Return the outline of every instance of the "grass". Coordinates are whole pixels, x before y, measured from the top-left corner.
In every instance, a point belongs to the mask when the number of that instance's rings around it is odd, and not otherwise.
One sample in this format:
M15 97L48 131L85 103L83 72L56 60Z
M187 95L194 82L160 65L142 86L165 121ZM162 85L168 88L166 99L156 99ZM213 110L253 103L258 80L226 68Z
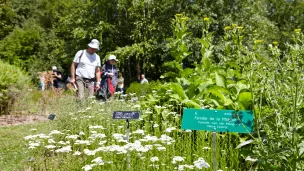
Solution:
M6 171L23 170L27 170L26 166L29 159L29 156L27 152L27 145L26 141L23 140L25 136L31 134L29 133L42 132L46 132L50 131L50 124L46 122L42 122L40 123L12 126L0 127L0 166L1 166L0 170ZM37 129L37 131L30 131L33 129Z
M139 110L139 103L134 103L130 101L117 101L102 103L91 99L86 103L81 106L67 96L56 100L51 106L51 112L56 114L56 118L54 122L54 130L58 130L62 134L52 134L52 125L50 121L28 125L5 127L0 128L0 143L4 144L1 148L0 154L1 158L0 164L3 170L86 170L86 167L92 167L92 170L128 170L127 161L127 156L130 156L130 170L173 170L178 167L186 165L190 167L194 167L194 162L203 157L207 163L212 164L211 141L209 132L197 131L193 131L189 132L179 129L180 115L169 114L171 110L170 106L165 107L155 106L151 109L141 109L141 120L130 120L130 140L127 144L123 138L126 133L126 124L125 120L114 120L111 118L113 111L130 111ZM228 140L225 134L219 135L217 140L218 142L217 153L218 169L234 169L238 170L239 163L238 159L239 153L230 143L237 144L238 136L233 140ZM46 134L25 140L24 137L33 135ZM99 165L96 161L100 157L104 165ZM71 149L66 152L57 152L67 147ZM164 114L168 114L165 121L160 118ZM95 126L101 126L105 129L91 128ZM180 156L183 161L173 161ZM74 139L70 136L78 136ZM33 146L33 144L39 144L39 146ZM152 158L158 159L152 162ZM212 170L212 167L204 170ZM157 140L150 140L154 137ZM115 134L120 136L115 138ZM38 130L31 131L34 128ZM47 146L55 146L50 148ZM75 155L78 151L79 155ZM92 155L87 153L95 153ZM161 148L166 150L159 150Z

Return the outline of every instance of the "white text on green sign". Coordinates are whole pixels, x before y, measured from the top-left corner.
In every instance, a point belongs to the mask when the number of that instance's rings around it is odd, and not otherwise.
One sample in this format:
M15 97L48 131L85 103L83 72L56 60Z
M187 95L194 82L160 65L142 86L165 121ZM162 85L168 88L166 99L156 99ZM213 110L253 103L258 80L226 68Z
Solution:
M197 130L202 130L220 132L232 132L247 133L251 133L253 129L253 112L248 110L244 110L236 112L237 111L231 110L222 110L200 109L189 109L185 108L184 111L182 121L182 129Z

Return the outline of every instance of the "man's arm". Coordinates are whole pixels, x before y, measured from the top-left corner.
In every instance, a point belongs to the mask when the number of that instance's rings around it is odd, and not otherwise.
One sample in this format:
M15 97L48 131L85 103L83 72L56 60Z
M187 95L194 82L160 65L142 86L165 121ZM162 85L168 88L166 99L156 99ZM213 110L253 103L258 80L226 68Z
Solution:
M75 67L76 63L74 62L72 62L70 72L71 75L69 76L71 77L70 80L71 83L75 83Z
M96 75L96 88L99 89L100 87L100 68L101 67L97 66L95 71Z

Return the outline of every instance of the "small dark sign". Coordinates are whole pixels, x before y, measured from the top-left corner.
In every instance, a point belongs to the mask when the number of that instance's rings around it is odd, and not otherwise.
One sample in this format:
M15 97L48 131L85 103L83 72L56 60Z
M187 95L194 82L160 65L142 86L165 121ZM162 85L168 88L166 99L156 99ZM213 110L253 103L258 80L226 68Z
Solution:
M48 117L49 120L54 120L56 116L55 114L50 114Z
M140 113L139 111L115 111L113 114L113 119L139 119Z

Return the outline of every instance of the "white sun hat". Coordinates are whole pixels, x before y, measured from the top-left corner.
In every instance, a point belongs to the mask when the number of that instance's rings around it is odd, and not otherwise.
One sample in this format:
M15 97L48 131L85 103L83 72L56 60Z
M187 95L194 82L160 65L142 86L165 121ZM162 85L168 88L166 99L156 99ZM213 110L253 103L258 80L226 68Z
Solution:
M52 70L57 70L57 67L56 66L52 66Z
M90 43L87 45L90 47L94 49L100 50L99 49L99 44L100 44L98 40L96 39L92 39Z
M115 55L110 55L108 58L108 60L113 60L118 61Z

